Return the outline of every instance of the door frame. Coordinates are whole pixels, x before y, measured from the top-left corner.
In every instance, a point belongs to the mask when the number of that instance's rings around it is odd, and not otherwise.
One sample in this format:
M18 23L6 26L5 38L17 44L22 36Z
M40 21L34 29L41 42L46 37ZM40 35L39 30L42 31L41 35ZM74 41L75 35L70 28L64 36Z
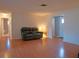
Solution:
M63 29L64 27L63 26L64 26L64 24L62 24L62 17L64 18L64 16L54 16L53 18L54 18L54 37L64 38L64 31L63 31L64 29ZM55 21L56 21L55 17L59 17L60 19L59 19L59 28L57 29L58 30L58 33L56 33L56 22ZM57 36L56 34L58 34ZM59 30L58 29L59 29ZM63 34L62 33L63 33Z
M6 13L0 12L0 16L1 26L1 30L2 34L1 32L1 37L5 36L4 32L4 28L3 26L4 24L3 25L4 19L8 19L8 29L9 33L8 34L9 38L12 38L12 20L11 13ZM4 15L5 14L8 16L4 17Z

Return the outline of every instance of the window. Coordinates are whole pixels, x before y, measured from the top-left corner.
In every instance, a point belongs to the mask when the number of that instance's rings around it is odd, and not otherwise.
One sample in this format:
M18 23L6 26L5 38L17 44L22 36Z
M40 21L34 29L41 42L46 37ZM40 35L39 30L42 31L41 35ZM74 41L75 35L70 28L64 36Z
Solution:
M64 24L64 18L62 18L61 23Z

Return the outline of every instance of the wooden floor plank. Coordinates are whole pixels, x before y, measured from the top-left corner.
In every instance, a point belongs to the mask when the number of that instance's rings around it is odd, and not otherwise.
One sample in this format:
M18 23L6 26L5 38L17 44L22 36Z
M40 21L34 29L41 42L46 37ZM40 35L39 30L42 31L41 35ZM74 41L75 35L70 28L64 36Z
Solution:
M78 45L70 44L72 43L63 42L63 40L57 39L59 38L47 39L42 39L27 41L22 41L21 39L17 39L16 41L16 39L12 39L12 40L8 38L1 38L0 41L0 57L4 57L5 59L5 57L18 58L76 58L79 51L79 46Z

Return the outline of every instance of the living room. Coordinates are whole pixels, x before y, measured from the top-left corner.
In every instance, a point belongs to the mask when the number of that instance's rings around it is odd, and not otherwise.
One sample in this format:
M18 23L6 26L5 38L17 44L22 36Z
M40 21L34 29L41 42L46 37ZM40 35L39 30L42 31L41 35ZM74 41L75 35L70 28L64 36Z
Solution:
M4 0L1 0L0 3L0 13L9 13L11 14L10 18L12 23L11 24L10 30L11 30L10 34L12 39L14 39L18 40L22 38L21 33L21 28L24 27L37 27L39 31L43 32L44 33L45 31L46 37L47 38L49 38L49 40L54 38L55 34L54 20L54 16L62 16L63 14L64 18L64 27L63 25L64 33L64 37L63 41L66 42L76 45L78 45L79 48L79 29L78 24L79 26L79 22L78 18L79 20L78 14L79 16L79 0L49 0L51 1L47 0L49 1L45 0L27 0L25 1L21 0L17 1L13 0L14 1L6 0L8 1ZM44 3L48 6L39 6ZM20 43L15 43L19 46ZM66 56L69 57L73 57L71 56ZM27 42L27 43L29 42L25 41L23 42ZM41 27L41 31L40 29ZM72 51L71 53L73 53Z

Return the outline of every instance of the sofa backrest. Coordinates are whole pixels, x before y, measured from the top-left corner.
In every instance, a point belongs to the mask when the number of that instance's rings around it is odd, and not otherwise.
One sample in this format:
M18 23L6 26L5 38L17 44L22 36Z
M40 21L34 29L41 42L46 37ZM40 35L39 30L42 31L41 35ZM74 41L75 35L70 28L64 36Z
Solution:
M30 32L34 31L38 31L38 28L34 27L22 27L21 30L21 32L32 31Z

